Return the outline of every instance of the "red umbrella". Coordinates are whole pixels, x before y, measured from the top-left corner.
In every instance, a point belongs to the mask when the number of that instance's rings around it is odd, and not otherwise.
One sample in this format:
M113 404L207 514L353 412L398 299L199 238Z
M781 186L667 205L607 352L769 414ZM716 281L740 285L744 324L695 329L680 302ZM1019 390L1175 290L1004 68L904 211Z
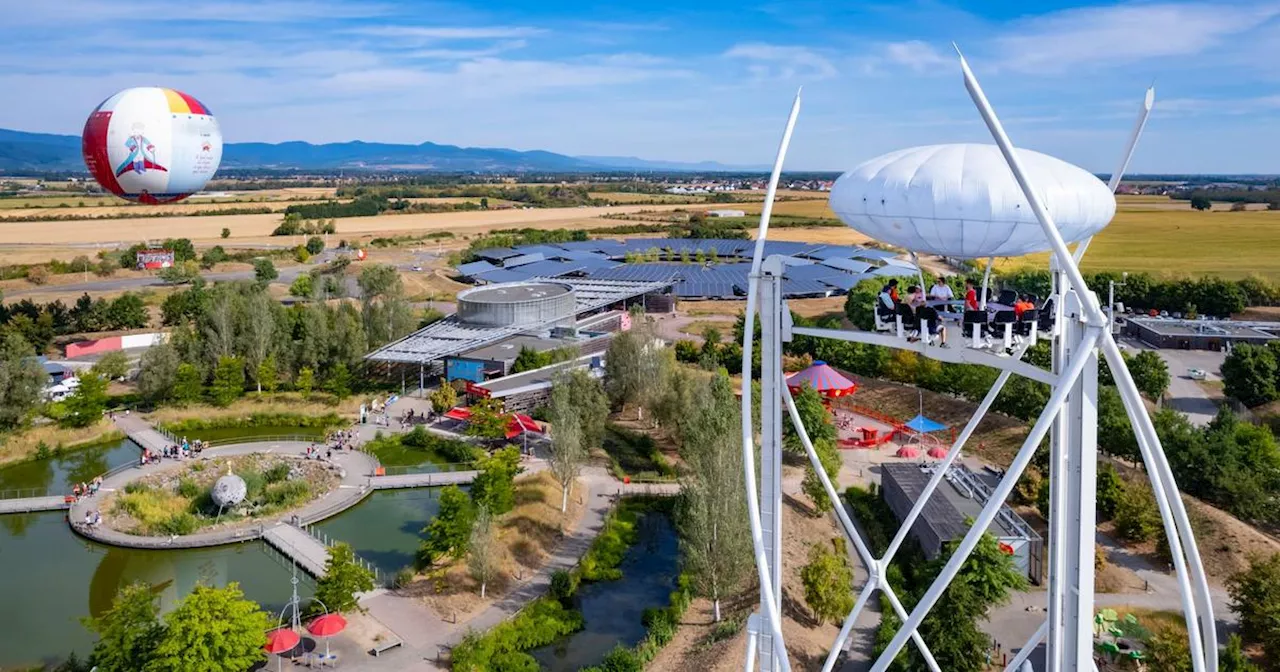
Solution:
M292 630L287 628L280 628L269 633L268 632L266 645L264 647L267 652L278 656L278 671L283 666L279 654L289 651L296 647L300 642L300 635Z
M915 446L901 446L896 453L897 457L912 459L920 457L920 452Z
M823 396L830 398L853 394L857 388L857 384L842 375L829 366L823 361L819 360L814 362L811 366L788 377L787 382L788 388L793 392L798 392L806 385L813 388Z
M316 618L307 626L307 630L314 636L326 638L326 658L329 654L329 643L327 638L338 634L344 630L348 623L341 614L335 613L331 613Z
M300 635L287 627L271 631L267 636L267 642L264 648L268 653L277 654L291 650L299 644L300 640Z
M927 454L930 458L939 459L943 459L948 455L948 449L940 445L935 445L928 450Z

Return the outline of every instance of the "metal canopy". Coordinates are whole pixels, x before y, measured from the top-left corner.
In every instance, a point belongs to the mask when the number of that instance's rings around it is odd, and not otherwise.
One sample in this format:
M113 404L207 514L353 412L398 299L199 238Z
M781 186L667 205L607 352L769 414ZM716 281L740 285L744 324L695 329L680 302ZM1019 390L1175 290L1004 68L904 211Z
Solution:
M550 325L521 325L498 327L467 325L455 316L450 316L365 355L366 360L406 364L423 364L470 351L493 344L521 333L541 331ZM581 279L555 279L574 288L576 301L575 313L580 315L630 298L665 289L671 282L636 282Z

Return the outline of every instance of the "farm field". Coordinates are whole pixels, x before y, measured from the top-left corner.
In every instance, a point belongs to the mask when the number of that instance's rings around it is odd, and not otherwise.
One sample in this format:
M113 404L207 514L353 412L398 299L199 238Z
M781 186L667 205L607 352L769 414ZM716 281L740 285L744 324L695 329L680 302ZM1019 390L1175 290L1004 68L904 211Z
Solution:
M1155 211L1132 210L1123 204L1113 222L1096 237L1082 263L1085 271L1115 271L1146 272L1156 275L1190 275L1215 274L1228 279L1239 279L1254 273L1273 281L1280 280L1280 211L1208 212L1159 210ZM1047 254L998 261L998 267L1043 266L1047 263Z
M221 242L220 234L223 227L231 229L230 244L260 243L285 244L291 239L269 236L282 218L277 214L223 216L127 218L105 221L28 222L0 223L0 245L32 244L59 245L125 242L183 236L198 242ZM615 213L633 213L643 209L675 209L676 205L651 205L532 209L519 209L341 218L337 220L337 236L350 238L362 235L423 233L448 230L459 236L479 234L495 228L525 227L548 228L589 228L616 225L616 222L596 219L603 215Z

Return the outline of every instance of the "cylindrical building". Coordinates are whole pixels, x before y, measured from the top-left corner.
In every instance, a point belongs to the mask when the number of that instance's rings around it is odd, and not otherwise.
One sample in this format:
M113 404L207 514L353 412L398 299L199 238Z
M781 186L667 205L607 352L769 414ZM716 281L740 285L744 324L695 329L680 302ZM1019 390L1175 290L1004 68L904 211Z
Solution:
M573 326L576 309L576 297L572 286L561 283L542 281L497 284L467 289L457 294L457 316L464 324L491 327L500 327L526 325Z

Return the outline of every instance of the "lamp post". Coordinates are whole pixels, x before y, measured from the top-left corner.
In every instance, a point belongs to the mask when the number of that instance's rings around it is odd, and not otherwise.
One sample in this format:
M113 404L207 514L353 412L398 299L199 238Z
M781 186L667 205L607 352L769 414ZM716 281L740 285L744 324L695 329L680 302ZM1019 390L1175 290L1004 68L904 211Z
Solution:
M1113 280L1109 281L1108 306L1109 329L1111 333L1115 333L1115 325L1114 312L1115 306L1114 289L1117 285L1122 287L1126 285L1128 272L1122 272L1122 282L1117 283Z

